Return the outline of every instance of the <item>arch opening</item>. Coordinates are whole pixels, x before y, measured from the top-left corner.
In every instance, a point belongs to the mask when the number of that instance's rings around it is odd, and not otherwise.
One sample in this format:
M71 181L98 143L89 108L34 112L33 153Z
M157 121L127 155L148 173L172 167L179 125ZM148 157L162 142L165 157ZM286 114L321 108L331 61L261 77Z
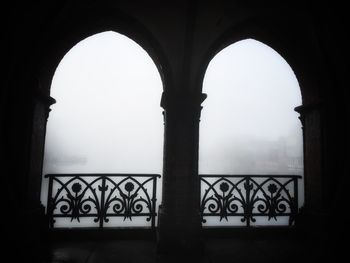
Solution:
M294 108L302 103L299 84L293 71L285 60L274 50L261 42L251 39L246 39L230 45L223 49L210 61L203 80L203 92L207 93L208 97L204 103L201 116L199 146L199 174L214 175L238 175L247 176L260 175L264 176L295 175L303 177L303 154L302 127ZM227 225L245 225L239 218L230 217L228 221L221 218L210 218L202 226ZM282 217L275 220L257 219L254 225L283 225L288 224L288 218ZM303 179L298 181L298 206L302 207L304 200ZM230 188L226 190L235 196L235 191ZM202 181L202 194L203 198L205 188ZM261 183L263 179L253 179ZM216 180L212 179L212 183ZM260 204L256 203L256 207Z
M128 37L113 31L108 31L93 35L79 42L64 56L57 68L51 83L51 96L55 98L57 102L52 108L47 124L43 170L43 176L48 174L161 174L162 170L163 132L163 122L162 111L159 104L163 88L160 74L156 65L144 49ZM151 224L143 219L135 218L131 219L120 217L114 217L107 226L142 226ZM91 220L72 220L68 218L56 223L57 227L99 226ZM48 186L48 179L43 177L41 200L43 204L47 204ZM161 198L161 184L158 179L156 196L158 204ZM132 189L126 180L118 186L122 189ZM141 180L142 185L146 180ZM130 196L134 193L129 191Z

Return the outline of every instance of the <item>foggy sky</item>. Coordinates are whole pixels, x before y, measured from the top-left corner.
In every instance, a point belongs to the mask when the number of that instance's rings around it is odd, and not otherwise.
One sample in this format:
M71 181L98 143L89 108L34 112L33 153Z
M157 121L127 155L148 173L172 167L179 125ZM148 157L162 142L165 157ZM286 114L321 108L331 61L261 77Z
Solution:
M162 110L159 105L162 91L162 83L157 69L154 63L147 53L137 44L125 36L112 32L105 32L88 38L80 42L68 52L59 65L52 81L51 94L58 102L53 106L48 120L45 153L44 173L90 172L131 173L160 173L162 169L163 125Z
M271 48L255 40L247 39L229 46L217 54L209 64L203 83L203 92L209 95L204 102L201 117L200 128L199 173L234 174L301 174L303 169L291 169L282 164L297 159L302 167L302 131L298 115L293 109L301 104L301 97L299 85L293 71L283 58Z

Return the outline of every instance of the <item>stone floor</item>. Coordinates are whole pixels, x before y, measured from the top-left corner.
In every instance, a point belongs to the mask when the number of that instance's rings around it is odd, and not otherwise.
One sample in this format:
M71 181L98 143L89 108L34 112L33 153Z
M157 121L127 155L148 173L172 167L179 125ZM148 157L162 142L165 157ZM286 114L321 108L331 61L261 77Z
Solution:
M256 262L263 263L279 263L320 262L329 257L331 253L329 249L321 240L295 239L279 237L280 238L257 238L253 237L245 238L232 238L209 238L205 239L205 251L199 254L190 256L191 255L181 254L175 251L170 255L157 255L156 250L156 242L148 240L119 240L91 241L87 240L83 241L63 241L57 242L51 247L49 259L45 262L52 263L113 263L117 262L124 263L152 263L157 262L161 263L186 262L212 263L225 262L250 263Z

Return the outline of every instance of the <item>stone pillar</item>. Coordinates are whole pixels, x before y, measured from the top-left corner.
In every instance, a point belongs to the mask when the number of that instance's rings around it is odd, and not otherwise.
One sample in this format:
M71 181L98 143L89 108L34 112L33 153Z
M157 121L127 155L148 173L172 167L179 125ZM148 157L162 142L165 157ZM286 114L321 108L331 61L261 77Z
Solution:
M29 152L29 164L28 173L26 179L26 189L24 210L21 215L24 219L21 225L24 245L28 251L25 253L29 253L28 257L38 260L48 255L44 254L47 252L46 246L48 245L47 238L48 223L45 214L45 209L40 200L41 193L42 171L44 152L45 135L46 131L46 125L50 109L49 108L55 101L54 99L47 95L35 91L32 95L32 116L31 131L29 139L30 143Z
M33 95L33 118L30 142L31 140L30 152L29 169L29 173L27 179L27 202L26 207L31 208L37 207L40 203L41 188L42 174L42 169L44 153L44 148L46 129L47 120L49 115L50 110L50 106L56 102L52 97L43 94L39 92L35 92Z
M180 95L163 93L162 100L162 107L164 108L165 124L165 136L164 151L162 203L159 210L157 240L159 253L176 253L196 251L201 248L200 231L201 227L200 212L199 208L200 198L198 172L198 161L199 121L201 109L201 104L205 97L204 95L194 96L183 94Z
M294 108L296 112L300 113L300 117L303 127L304 155L304 174L305 196L305 204L299 217L299 226L305 231L314 233L321 233L327 220L326 205L326 200L327 196L326 189L326 184L324 167L323 144L323 127L322 123L323 119L323 107L321 102L304 105Z

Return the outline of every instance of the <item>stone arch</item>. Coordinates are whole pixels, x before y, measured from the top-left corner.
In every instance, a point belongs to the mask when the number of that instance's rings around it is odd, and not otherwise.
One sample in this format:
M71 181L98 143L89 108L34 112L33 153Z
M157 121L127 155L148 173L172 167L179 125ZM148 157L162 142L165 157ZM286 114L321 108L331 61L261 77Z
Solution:
M324 177L322 165L323 153L322 149L323 145L323 137L322 122L325 117L325 109L322 102L324 95L324 91L330 83L330 77L326 67L325 59L322 54L319 44L311 40L317 38L308 31L308 22L306 18L301 16L299 23L292 26L288 21L289 15L282 16L271 16L264 17L257 17L232 26L225 30L215 38L203 57L199 68L198 69L195 84L199 94L202 90L202 84L207 67L216 54L228 46L241 40L248 39L254 39L267 45L273 49L283 57L293 70L299 83L302 100L302 104L294 109L300 114L303 132L305 196L305 205L302 212L307 215L312 214L316 211L321 211L326 205L323 198L326 193L326 185L322 178Z
M42 85L46 86L50 86L50 82L57 67L61 60L68 51L78 43L84 39L95 34L107 31L115 31L128 37L134 41L144 49L152 59L157 67L163 82L163 88L166 89L170 79L168 68L168 62L161 46L148 29L142 24L136 20L120 12L110 14L104 10L99 12L97 11L80 15L77 19L71 18L58 28L53 28L51 33L47 38L47 42L39 43L42 53L39 60L38 72L38 76Z
M49 27L45 40L37 44L39 52L36 62L32 61L34 65L28 65L32 70L33 74L32 78L36 79L32 104L33 110L33 122L30 143L30 159L28 180L29 184L27 190L28 202L33 206L38 206L40 198L41 186L41 177L43 161L47 118L50 111L50 107L55 101L50 95L51 82L57 67L66 53L78 43L86 38L95 34L107 31L114 31L122 34L128 37L134 41L146 51L156 65L162 80L164 91L171 81L171 75L169 70L168 63L161 46L149 30L135 19L117 10L109 11L104 9L90 11L65 20L63 24L58 18L51 18L58 20L51 29Z
M202 174L237 175L281 175L290 176L294 175L303 176L302 153L302 132L298 118L298 114L294 111L294 107L299 106L301 102L300 88L293 71L285 60L273 49L261 42L251 39L246 39L234 43L221 50L208 65L203 85L204 92L208 93L208 98L203 106L200 132L199 163L199 172L202 179ZM229 224L242 224L236 217L224 222L218 222L209 217L206 225ZM303 180L298 181L298 206L302 207L304 197ZM261 224L278 224L282 222L258 221ZM204 183L203 187L208 187ZM286 217L284 223L287 224Z
M300 18L300 24L296 24L292 27L288 21L288 15L280 16L256 17L229 27L221 32L217 37L213 39L212 43L205 52L197 72L196 81L196 87L201 90L204 76L208 65L214 56L226 47L236 42L246 39L253 39L262 42L270 47L283 57L293 70L299 83L302 96L303 104L309 104L320 100L322 95L322 91L327 82L329 84L329 77L326 73L324 58L320 55L321 51L319 45L315 41L311 41L314 37L305 25L309 22L303 17ZM321 80L317 77L322 76ZM303 38L299 38L302 34Z

